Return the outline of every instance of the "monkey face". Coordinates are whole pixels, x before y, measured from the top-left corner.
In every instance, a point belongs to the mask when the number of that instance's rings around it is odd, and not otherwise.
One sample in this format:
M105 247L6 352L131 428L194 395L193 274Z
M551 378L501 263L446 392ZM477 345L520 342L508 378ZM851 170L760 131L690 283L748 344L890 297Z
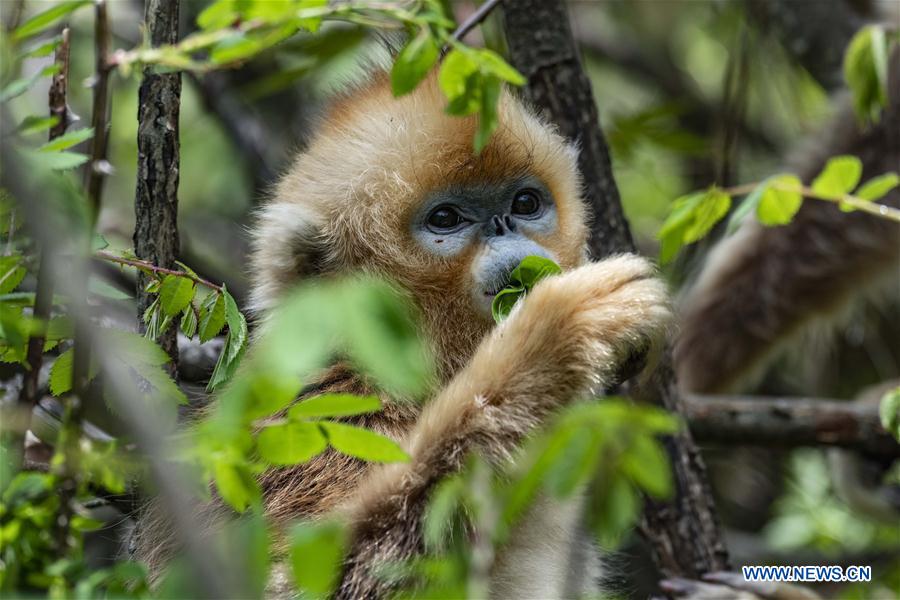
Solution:
M505 285L510 272L528 254L550 258L566 270L586 261L587 224L577 168L577 150L505 90L498 104L498 127L486 147L477 155L472 148L478 118L448 116L436 76L430 76L411 93L398 98L392 96L389 79L384 75L338 99L324 117L318 133L280 181L270 202L262 208L254 234L252 307L263 316L285 289L303 277L358 272L381 274L405 289L420 309L429 336L451 373L469 354L492 325L490 306L494 293Z
M524 176L500 182L452 186L430 194L415 213L410 224L410 232L414 240L425 252L444 259L470 255L467 274L469 294L476 310L486 317L490 316L493 296L508 283L509 274L526 256L535 255L559 261L559 257L539 241L554 234L558 227L556 204L550 192L542 182L533 176Z

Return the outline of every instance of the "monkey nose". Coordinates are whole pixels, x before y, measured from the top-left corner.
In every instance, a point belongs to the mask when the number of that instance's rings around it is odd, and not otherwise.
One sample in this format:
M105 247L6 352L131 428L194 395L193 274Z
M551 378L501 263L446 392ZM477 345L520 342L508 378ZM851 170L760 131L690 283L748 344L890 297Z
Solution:
M509 215L495 215L491 218L490 225L490 229L494 236L502 236L508 233L512 233L516 231L516 225Z

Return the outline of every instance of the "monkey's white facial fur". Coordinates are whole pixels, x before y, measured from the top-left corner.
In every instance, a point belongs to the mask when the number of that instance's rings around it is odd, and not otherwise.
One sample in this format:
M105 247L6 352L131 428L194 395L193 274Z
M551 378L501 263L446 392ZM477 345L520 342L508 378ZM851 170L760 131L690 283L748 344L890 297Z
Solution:
M539 237L553 234L557 228L556 206L546 186L534 177L528 176L497 183L449 187L431 195L413 217L410 226L412 236L425 251L438 257L447 258L458 256L468 251L475 251L469 268L471 296L477 310L490 317L492 299L508 282L510 273L526 256L537 255L556 260L555 256L538 241Z

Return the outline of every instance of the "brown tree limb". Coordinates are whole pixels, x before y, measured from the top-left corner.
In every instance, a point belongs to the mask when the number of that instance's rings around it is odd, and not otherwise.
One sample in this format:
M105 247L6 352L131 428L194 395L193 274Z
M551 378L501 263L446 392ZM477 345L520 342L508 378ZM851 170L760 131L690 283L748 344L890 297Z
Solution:
M495 8L503 2L503 0L486 0L455 30L451 36L453 40L460 41L472 30L486 19Z
M591 85L581 65L563 0L508 0L504 5L505 28L511 61L528 79L526 96L561 133L580 146L579 166L584 182L584 194L595 218L590 246L593 256L599 258L620 252L633 252L635 248L613 176L609 152L600 127ZM728 561L702 459L689 431L684 431L664 440L674 470L675 498L669 502L647 501L640 529L653 549L655 562L665 576L697 577L706 572L728 569ZM671 357L668 350L647 384L636 390L636 396L679 414L683 413L671 365Z
M156 73L153 67L145 67L139 91L138 124L138 160L135 205L135 228L133 240L135 253L140 259L166 269L173 269L179 252L179 237L177 223L178 192L180 160L179 122L181 87L181 73ZM153 46L176 43L178 38L179 0L148 0L145 9L145 21L149 42ZM157 341L172 359L168 367L174 376L177 371L178 352L177 343L177 328L173 327L160 335ZM136 292L139 319L154 300L144 289L149 282L147 274L138 272ZM140 319L140 328L144 330L144 323Z
M744 396L712 396L689 394L684 396L685 417L694 436L702 442L729 446L754 445L784 447L813 446L838 446L886 457L900 458L900 445L881 427L877 403L854 402L816 398L787 398Z
M92 222L96 222L101 206L103 180L110 170L107 159L108 132L110 105L109 84L110 66L109 62L110 34L106 0L96 0L95 9L95 72L92 83L93 91L93 102L91 123L94 133L91 145L90 159L85 168L85 189L91 211Z

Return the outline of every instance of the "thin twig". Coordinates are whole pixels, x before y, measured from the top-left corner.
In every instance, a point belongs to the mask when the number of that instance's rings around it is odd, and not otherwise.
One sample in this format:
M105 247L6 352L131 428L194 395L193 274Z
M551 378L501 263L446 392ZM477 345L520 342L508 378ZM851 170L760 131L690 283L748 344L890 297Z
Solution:
M215 284L209 281L184 271L180 271L161 267L147 261L125 258L103 251L99 251L94 254L95 257L106 261L150 271L161 274L170 275L186 278L205 287L221 292L225 291L223 286Z
M873 215L900 223L900 210L883 204L866 200L851 194L846 194L839 196L826 196L805 185L798 186L784 185L775 183L768 184L774 189L785 192L798 192L804 197L851 206L853 208ZM724 188L720 191L732 196L740 196L749 194L765 182L759 182Z
M24 434L30 427L31 412L39 399L38 389L39 377L43 359L43 350L46 336L42 330L30 336L27 346L26 355L28 370L24 375L23 382L18 401L21 412L22 426L16 429L22 433L22 440L17 439L15 448L19 448L24 440ZM59 66L58 72L53 76L48 95L49 113L53 116L59 116L60 120L50 131L48 137L51 141L64 134L68 126L66 115L67 97L67 87L69 71L70 30L67 26L62 32L62 40L55 53L55 64ZM49 253L49 249L44 248L40 250L39 268L32 317L37 323L48 323L53 303L54 281Z
M93 84L93 107L91 123L94 131L91 150L91 157L86 166L85 175L85 188L92 214L93 223L97 220L101 205L103 179L110 169L106 163L108 135L109 103L110 45L110 33L105 0L96 0L95 23L95 72Z
M500 5L503 0L487 0L456 29L451 36L451 40L460 41L473 29L484 21L496 7Z

